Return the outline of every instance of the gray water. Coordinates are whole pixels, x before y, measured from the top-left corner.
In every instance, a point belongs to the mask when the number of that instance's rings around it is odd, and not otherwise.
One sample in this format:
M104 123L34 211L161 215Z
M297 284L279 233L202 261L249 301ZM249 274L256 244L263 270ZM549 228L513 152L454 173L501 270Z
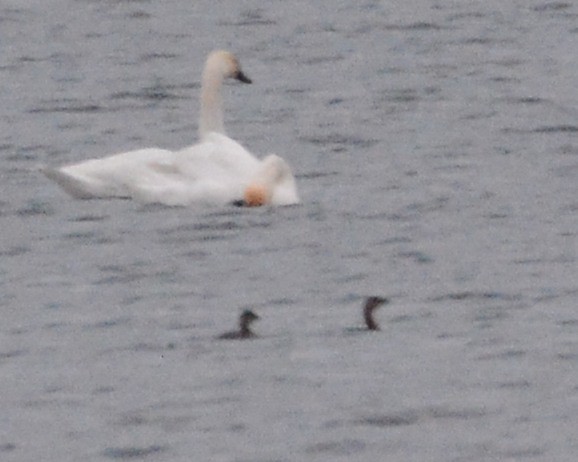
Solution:
M103 461L126 460L191 461L575 461L578 453L578 245L578 6L569 1L296 1L2 0L0 7L0 309L0 460L5 461ZM215 47L234 50L254 84L226 86L226 124L229 134L259 156L275 151L294 167L303 204L285 208L239 209L232 207L150 208L131 201L75 201L37 171L40 165L60 165L147 146L175 149L196 142L200 71L206 54ZM249 306L263 318L254 327L261 338L245 342L218 341L214 336L235 326L238 314ZM382 332L350 334L344 330L360 324L362 297L375 294L392 298L377 314Z

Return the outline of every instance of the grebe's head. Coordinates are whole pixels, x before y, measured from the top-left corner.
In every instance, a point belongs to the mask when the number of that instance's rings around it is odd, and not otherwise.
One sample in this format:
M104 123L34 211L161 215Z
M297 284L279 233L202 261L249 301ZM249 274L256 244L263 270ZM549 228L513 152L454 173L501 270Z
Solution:
M241 321L247 324L259 319L259 316L252 311L250 310L244 310L240 317Z
M241 313L241 315L239 318L240 326L241 324L241 329L246 329L253 322L260 318L254 313L250 310L246 310Z
M207 59L205 68L209 76L219 72L224 78L233 78L245 83L252 83L251 79L245 75L241 69L239 61L231 52L223 50L217 50L210 53Z

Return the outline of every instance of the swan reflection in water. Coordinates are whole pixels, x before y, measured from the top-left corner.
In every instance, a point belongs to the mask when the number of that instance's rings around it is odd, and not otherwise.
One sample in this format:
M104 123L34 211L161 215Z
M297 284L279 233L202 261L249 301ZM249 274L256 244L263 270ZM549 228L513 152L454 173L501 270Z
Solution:
M174 152L158 148L146 148L56 168L45 168L44 173L72 196L79 199L102 198L130 198L146 203L156 203L174 206L185 206L197 203L222 204L234 203L247 206L274 205L288 205L300 203L292 170L283 158L272 154L261 160L253 155L237 142L225 134L222 97L221 93L223 82L227 79L234 79L246 83L252 82L242 70L237 58L231 52L220 50L209 53L202 76L201 108L198 143Z

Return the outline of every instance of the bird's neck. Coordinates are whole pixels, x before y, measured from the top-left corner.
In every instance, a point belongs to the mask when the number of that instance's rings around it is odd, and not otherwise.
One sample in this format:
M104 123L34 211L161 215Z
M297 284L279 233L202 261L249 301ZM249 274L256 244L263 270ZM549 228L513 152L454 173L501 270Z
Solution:
M364 311L364 317L366 325L369 330L379 330L379 326L378 325L373 318L373 314L371 310L368 309Z
M222 76L209 67L203 74L201 96L201 106L199 126L199 135L202 140L208 133L213 132L224 134L223 103L221 93L223 80Z
M252 332L249 327L249 323L245 321L242 321L240 324L240 332L242 337L250 337L252 334Z

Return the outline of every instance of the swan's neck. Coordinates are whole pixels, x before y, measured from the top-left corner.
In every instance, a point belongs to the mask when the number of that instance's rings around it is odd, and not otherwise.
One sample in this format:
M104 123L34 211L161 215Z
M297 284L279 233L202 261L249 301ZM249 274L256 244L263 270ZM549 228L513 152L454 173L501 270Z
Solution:
M208 133L213 132L224 134L223 105L221 93L223 78L221 74L210 65L203 74L201 97L201 107L199 127L199 135L202 140Z

